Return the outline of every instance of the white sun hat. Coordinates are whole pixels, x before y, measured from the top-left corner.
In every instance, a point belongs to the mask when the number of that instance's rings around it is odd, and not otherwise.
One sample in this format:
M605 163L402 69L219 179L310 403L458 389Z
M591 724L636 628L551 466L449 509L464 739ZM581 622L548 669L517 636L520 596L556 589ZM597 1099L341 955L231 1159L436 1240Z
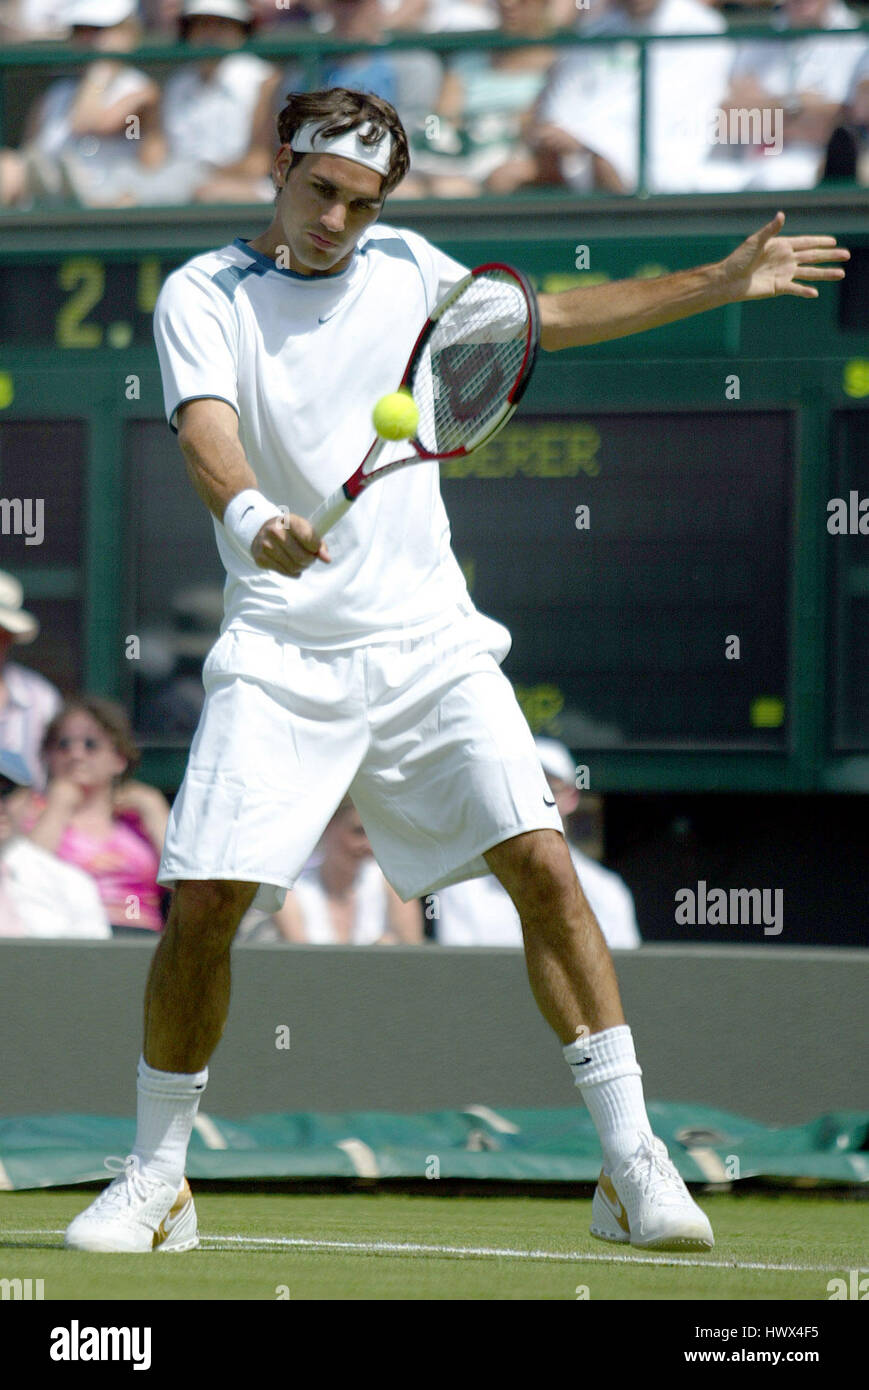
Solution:
M252 6L245 0L184 0L182 11L182 18L205 16L211 16L235 20L241 23L250 23L253 18Z
M65 23L72 27L76 26L97 27L109 27L122 23L138 14L138 0L69 0L64 17Z

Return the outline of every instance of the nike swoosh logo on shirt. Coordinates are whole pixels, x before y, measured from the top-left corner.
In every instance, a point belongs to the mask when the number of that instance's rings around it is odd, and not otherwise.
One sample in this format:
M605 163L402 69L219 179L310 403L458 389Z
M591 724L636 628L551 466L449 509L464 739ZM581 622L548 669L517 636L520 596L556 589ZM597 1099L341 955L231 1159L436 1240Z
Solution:
M252 510L254 509L253 505L249 505L242 514L242 519Z
M544 796L543 799L544 803L548 806L555 806L556 803L554 799L550 800Z

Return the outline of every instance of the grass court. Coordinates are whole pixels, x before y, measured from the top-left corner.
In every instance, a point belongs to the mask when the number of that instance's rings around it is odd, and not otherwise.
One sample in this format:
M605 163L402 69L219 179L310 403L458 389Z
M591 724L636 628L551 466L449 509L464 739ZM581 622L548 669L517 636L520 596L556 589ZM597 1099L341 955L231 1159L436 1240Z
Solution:
M62 1249L64 1225L93 1198L93 1188L14 1192L0 1194L0 1278L43 1279L45 1300L577 1300L829 1300L828 1281L866 1265L865 1206L855 1193L760 1191L698 1194L715 1230L716 1246L709 1254L653 1253L605 1243L590 1237L591 1188L568 1197L419 1195L380 1188L364 1192L311 1193L262 1187L228 1190L202 1184L194 1189L202 1246L193 1252L134 1256L85 1254Z

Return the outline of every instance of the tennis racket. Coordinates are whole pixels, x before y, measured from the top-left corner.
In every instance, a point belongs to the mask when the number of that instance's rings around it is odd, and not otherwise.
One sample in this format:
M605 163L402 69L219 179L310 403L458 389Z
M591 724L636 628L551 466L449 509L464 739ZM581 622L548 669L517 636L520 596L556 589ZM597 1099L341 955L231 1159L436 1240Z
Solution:
M376 438L362 463L343 485L321 503L308 520L321 537L339 520L362 492L376 480L410 464L464 456L488 443L511 418L530 379L539 345L540 329L537 301L530 283L521 272L505 264L489 263L476 268L454 286L435 308L416 341L399 388L409 390L421 412L416 434L406 443L411 451L405 457L378 462L391 442Z

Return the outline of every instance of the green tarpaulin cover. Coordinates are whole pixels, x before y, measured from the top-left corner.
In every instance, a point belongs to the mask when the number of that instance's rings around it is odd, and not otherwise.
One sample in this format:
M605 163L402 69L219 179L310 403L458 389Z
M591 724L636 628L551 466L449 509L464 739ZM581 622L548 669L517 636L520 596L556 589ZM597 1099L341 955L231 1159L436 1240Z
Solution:
M200 1113L190 1146L186 1173L192 1179L429 1178L502 1181L591 1182L597 1178L601 1161L600 1147L588 1113L582 1109L492 1109L481 1106L409 1116L376 1112L265 1114L236 1122ZM708 1183L762 1178L799 1183L861 1184L869 1182L869 1113L844 1111L825 1114L801 1126L775 1128L720 1110L692 1104L651 1103L648 1107L651 1122L686 1181ZM127 1155L134 1141L134 1119L60 1114L0 1118L0 1187L14 1190L106 1180L105 1157Z

